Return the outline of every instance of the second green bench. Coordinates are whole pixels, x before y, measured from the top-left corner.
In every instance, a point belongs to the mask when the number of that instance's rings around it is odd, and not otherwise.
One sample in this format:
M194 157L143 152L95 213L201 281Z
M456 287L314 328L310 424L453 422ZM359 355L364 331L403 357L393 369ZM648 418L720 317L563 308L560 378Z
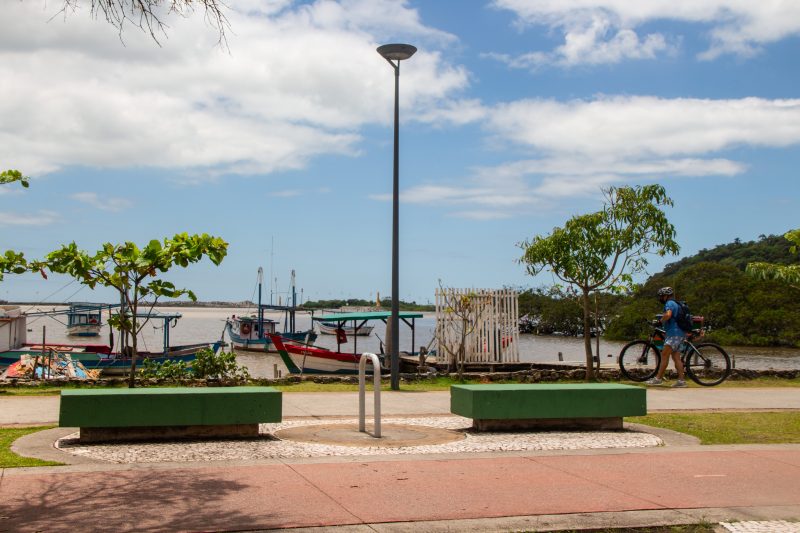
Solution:
M451 413L473 419L473 428L480 431L532 429L623 429L623 417L645 415L647 411L646 404L646 389L639 387L616 384L511 384L455 385L451 387Z

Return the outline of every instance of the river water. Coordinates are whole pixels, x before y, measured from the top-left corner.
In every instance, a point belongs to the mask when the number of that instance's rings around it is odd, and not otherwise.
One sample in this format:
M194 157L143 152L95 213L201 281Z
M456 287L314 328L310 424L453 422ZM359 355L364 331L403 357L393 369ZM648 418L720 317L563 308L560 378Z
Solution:
M246 315L254 311L240 308L183 308L169 307L156 310L167 313L179 313L183 316L170 331L171 345L218 341L223 334L226 318L232 315ZM559 358L565 362L580 362L585 360L582 338L550 336L520 335L520 359L524 362L558 362ZM800 369L800 349L744 347L726 347L726 351L734 357L736 368L759 369ZM66 316L28 317L28 342L41 342L44 326L48 342L79 343L109 342L109 326L104 326L98 341L65 336L65 324ZM254 377L272 378L276 371L284 375L287 371L277 355L248 352L236 353L240 364L245 365ZM435 332L435 317L433 313L425 313L423 317L416 320L414 344L416 350L430 342ZM147 324L140 337L140 349L156 351L161 350L163 337L162 320L155 323ZM375 327L370 337L357 337L357 351L380 353L380 339L385 339L385 325L379 321L373 321ZM613 363L624 342L600 340L600 351L603 363ZM400 350L409 350L412 346L410 329L400 322ZM301 330L311 328L311 315L298 313L296 317L296 329ZM335 336L320 335L315 345L336 349ZM278 331L283 330L283 313L266 313L266 317L280 322ZM342 351L353 351L352 336L348 343L342 345ZM24 311L49 310L54 307L24 308Z

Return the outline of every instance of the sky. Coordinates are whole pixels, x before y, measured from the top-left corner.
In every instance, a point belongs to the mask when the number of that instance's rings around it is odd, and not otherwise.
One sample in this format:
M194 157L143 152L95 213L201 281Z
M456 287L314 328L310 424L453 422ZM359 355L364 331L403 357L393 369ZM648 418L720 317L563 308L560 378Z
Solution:
M90 12L88 0L64 13L58 0L25 0L0 3L0 168L20 170L31 178L31 187L0 186L0 250L13 249L34 260L71 241L92 252L106 242L143 244L181 232L210 233L229 242L228 255L218 268L207 260L163 277L195 292L200 300L254 300L258 267L265 269L264 300L285 301L293 269L302 300L388 297L391 290L391 249L394 73L375 48L386 43L413 43L418 53L400 65L400 299L423 303L433 301L437 286L487 288L540 286L554 282L550 273L531 278L519 262L521 241L549 233L571 217L602 208L602 187L661 183L675 203L666 213L677 230L680 256L650 258L650 274L678 259L735 239L749 240L799 227L800 197L800 3L793 0L570 0L317 0L228 0L226 46L200 10L184 18L164 13L167 30L157 40L129 24L122 33ZM7 275L0 285L0 299L15 301L115 301L113 292L91 291L63 276Z

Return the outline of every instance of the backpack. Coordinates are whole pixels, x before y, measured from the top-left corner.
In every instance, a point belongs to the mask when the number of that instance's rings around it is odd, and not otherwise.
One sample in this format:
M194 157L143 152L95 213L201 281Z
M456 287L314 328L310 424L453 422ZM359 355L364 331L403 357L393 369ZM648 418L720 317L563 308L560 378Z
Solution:
M674 317L679 328L685 332L690 332L693 328L692 316L689 309L688 304L684 301L676 301L679 307L679 311L675 317Z

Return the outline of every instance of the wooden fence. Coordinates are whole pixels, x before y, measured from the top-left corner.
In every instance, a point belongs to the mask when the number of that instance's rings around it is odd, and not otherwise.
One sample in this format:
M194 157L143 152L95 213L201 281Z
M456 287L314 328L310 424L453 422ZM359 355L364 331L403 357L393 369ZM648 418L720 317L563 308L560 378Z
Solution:
M436 290L436 332L438 359L443 362L449 361L454 364L463 340L465 362L503 363L519 361L518 294L515 290L458 289L446 288Z

